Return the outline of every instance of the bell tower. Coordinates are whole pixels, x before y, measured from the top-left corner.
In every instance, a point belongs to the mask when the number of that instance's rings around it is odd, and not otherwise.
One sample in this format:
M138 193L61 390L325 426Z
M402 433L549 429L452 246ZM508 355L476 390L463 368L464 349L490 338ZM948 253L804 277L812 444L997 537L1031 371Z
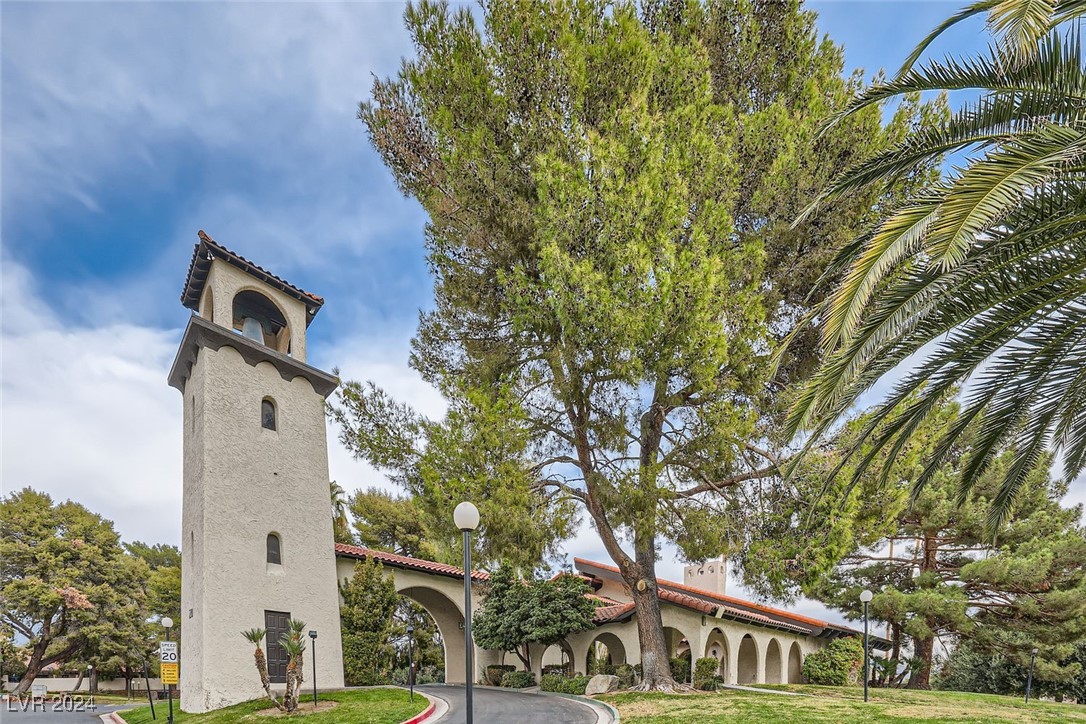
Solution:
M240 632L257 627L268 631L263 644L273 685L285 681L286 656L278 640L288 619L299 619L318 632L317 683L322 688L343 687L338 592L330 500L324 400L339 386L336 377L306 364L306 330L324 302L223 247L201 230L180 301L192 312L168 379L183 395L182 613L181 618L181 708L188 712L203 712L264 695L253 661L253 647ZM307 645L304 676L308 682L313 673Z

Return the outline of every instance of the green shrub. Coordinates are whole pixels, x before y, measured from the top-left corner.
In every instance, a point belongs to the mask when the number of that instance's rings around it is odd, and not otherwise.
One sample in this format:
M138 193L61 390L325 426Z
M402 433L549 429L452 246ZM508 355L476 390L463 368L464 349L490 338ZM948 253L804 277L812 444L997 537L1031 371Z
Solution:
M618 679L619 689L631 689L637 682L635 667L628 664L623 664L615 668Z
M564 676L569 676L571 673L571 666L568 664L554 664L550 665L542 666L542 675L557 674Z
M557 674L549 674L542 677L540 684L540 688L544 691L568 694L583 695L589 682L592 677L581 675L582 676L567 677Z
M700 658L695 662L694 681L694 687L700 690L704 690L708 691L716 689L717 679L720 663L716 658L710 657Z
M486 668L486 674L485 678L487 683L492 686L500 686L503 678L506 673L514 671L516 667L512 665L488 665Z
M534 674L529 671L508 671L501 677L500 686L507 688L524 688L534 686L535 682Z
M813 684L843 686L857 683L859 671L862 666L863 654L863 646L859 639L853 637L834 640L826 647L805 657L802 670L805 681Z
M690 683L690 667L691 665L689 657L684 656L674 658L670 659L670 668L672 676L677 683Z

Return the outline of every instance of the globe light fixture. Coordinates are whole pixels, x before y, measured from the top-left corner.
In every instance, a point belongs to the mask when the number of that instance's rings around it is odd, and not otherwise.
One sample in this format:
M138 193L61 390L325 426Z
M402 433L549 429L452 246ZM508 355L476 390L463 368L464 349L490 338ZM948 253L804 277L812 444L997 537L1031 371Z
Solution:
M465 532L475 531L478 528L480 520L480 515L476 506L469 502L462 502L455 507L453 515L454 522L458 529Z
M466 724L473 724L473 642L471 634L471 532L478 528L480 521L479 511L474 504L466 501L457 505L453 513L454 523L463 533L465 612L464 621L465 643L465 680Z

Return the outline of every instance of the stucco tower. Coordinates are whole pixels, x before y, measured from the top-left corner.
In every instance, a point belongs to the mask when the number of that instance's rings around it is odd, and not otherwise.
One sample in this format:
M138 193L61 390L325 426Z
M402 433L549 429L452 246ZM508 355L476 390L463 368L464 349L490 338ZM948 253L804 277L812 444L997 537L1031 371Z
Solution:
M288 283L224 248L201 230L182 295L182 304L193 311L168 379L183 395L184 454L182 527L181 708L187 712L202 712L263 695L253 660L253 646L242 638L243 629L267 628L264 646L273 683L284 682L286 658L278 641L290 617L304 621L308 630L317 630L317 683L321 688L343 686L342 659L329 484L324 403L339 382L334 377L306 364L306 329L324 301ZM304 675L309 686L312 673L308 639Z

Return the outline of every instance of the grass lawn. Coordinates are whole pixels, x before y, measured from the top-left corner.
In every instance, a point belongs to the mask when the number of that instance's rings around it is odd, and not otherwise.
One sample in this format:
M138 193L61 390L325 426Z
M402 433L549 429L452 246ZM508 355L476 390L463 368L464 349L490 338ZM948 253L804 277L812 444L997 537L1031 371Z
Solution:
M306 707L312 707L311 699L303 701L293 716L271 716L255 713L268 710L272 705L267 699L250 701L202 714L181 714L175 700L175 724L234 724L239 721L248 724L281 724L284 720L302 721L306 724L397 724L424 710L429 705L425 697L416 694L414 704L410 700L408 691L396 688L374 688L318 694L318 702L336 701L338 705L329 710L306 713ZM167 701L156 702L157 723L152 720L149 706L145 704L120 712L127 724L165 724L167 713Z
M619 709L623 724L746 724L768 724L788 722L847 724L874 722L897 724L932 721L983 724L994 722L1086 722L1086 706L1033 701L1027 706L1021 698L952 692L871 689L869 703L862 701L862 689L796 685L771 688L810 694L802 697L729 690L703 694L678 695L622 693L601 697Z

